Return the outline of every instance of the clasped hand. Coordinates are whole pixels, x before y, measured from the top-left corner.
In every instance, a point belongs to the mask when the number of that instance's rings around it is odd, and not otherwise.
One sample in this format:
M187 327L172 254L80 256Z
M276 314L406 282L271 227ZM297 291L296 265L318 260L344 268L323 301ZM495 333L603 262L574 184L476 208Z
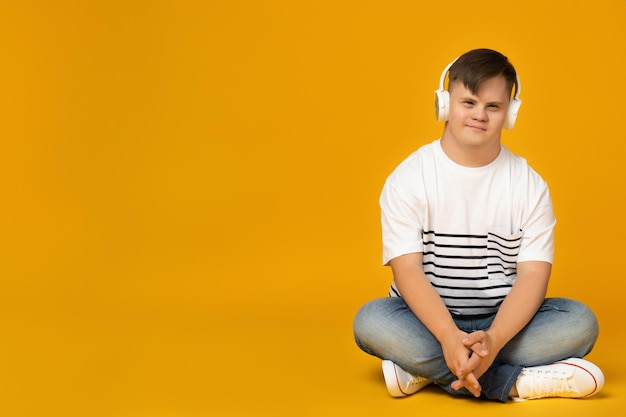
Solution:
M464 387L476 397L481 396L481 387L478 380L486 371L493 362L498 352L492 345L491 337L487 331L479 331L468 333L460 331L445 340L442 345L444 355L447 365L457 378L451 385L454 390L458 390Z

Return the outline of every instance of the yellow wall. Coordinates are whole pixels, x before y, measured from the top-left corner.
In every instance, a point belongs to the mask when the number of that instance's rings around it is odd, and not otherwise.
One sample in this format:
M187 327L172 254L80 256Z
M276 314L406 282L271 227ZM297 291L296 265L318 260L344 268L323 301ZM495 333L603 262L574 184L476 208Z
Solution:
M523 106L515 130L503 134L506 145L526 157L551 185L558 221L557 250L551 294L585 299L599 314L606 342L616 331L626 276L623 267L626 201L624 185L626 66L626 4L623 0L436 2L408 1L61 1L5 1L0 6L0 355L2 362L0 390L11 415L42 415L38 407L68 415L102 402L101 415L158 415L157 410L170 410L172 415L191 415L213 401L201 387L205 382L190 364L210 371L213 358L244 351L228 337L260 327L261 317L341 317L347 324L359 303L385 293L390 275L381 265L377 198L386 175L411 151L439 136L443 126L435 121L432 99L442 68L457 55L477 47L495 48L510 57L521 77ZM294 318L293 334L304 331ZM176 378L188 382L178 393ZM181 356L189 368L180 372Z

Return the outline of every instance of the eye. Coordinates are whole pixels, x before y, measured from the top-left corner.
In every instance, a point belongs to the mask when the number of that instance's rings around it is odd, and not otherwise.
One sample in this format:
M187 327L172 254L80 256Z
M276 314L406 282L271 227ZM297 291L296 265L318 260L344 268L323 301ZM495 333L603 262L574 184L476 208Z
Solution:
M474 101L470 100L465 100L461 103L467 107L470 107L474 105L475 104Z

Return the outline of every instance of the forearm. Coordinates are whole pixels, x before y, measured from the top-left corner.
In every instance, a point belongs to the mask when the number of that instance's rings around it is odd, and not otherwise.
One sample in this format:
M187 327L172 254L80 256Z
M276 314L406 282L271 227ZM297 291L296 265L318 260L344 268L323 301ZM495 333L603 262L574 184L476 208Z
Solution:
M540 262L527 262L518 265L518 277L512 289L503 302L488 332L495 348L499 350L520 331L525 327L535 314L545 299L551 268L550 263Z
M414 253L401 256L392 260L390 263L394 274L394 279L397 287L408 306L419 319L441 343L449 334L459 331L443 301L423 272L421 253Z
M469 335L458 328L445 304L424 273L422 263L422 253L414 253L395 258L391 262L396 284L403 298L409 307L422 323L437 339L441 345L446 364L452 373L459 377L458 386L465 386L474 396L480 396L481 387L477 379L473 374L473 367L465 372L461 372L462 367L467 365L471 352L470 348L465 346L463 342Z

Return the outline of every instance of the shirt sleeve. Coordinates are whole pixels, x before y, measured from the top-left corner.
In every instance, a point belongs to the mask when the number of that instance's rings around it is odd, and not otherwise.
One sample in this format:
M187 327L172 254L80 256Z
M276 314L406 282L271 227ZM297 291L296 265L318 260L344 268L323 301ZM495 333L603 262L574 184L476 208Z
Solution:
M527 208L528 216L523 227L524 234L522 240L519 254L518 255L517 262L532 261L543 261L552 263L554 256L554 230L556 222L551 198L548 186L542 179L536 178L534 182L534 192L535 198L529 199L530 203Z
M383 265L388 265L389 261L396 257L410 253L423 252L423 242L422 237L425 206L419 196L419 180L417 174L418 167L410 165L410 161L404 161L389 177L384 186L380 197L383 255Z

